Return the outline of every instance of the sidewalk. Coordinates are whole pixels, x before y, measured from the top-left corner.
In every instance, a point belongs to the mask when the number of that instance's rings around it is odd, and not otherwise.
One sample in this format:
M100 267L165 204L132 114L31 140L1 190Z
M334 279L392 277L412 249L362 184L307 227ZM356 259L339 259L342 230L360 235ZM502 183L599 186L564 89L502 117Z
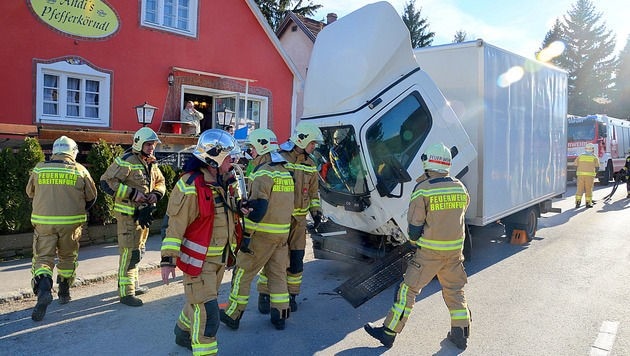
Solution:
M87 284L115 277L117 273L118 263L118 245L106 244L81 247L79 251L79 262L75 284ZM33 296L31 285L31 259L21 259L12 261L0 262L0 304ZM159 233L149 237L146 244L146 252L139 266L140 270L159 268L161 240ZM56 269L53 279L56 289Z

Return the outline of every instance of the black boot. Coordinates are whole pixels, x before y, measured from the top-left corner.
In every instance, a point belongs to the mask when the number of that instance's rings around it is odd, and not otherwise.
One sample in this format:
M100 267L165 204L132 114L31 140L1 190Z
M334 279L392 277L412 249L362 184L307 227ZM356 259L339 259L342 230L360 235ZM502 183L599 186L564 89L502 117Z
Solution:
M140 299L132 295L128 295L120 298L120 302L123 304L134 307L138 307L143 305L143 301Z
M364 325L364 330L371 336L381 342L381 344L387 348L391 348L396 337L396 333L387 328L383 326L377 327L372 323L368 323Z
M260 313L265 314L269 314L271 309L270 304L270 296L271 295L267 294L260 293L258 299L258 309Z
M70 302L71 301L70 290L70 284L68 279L62 278L59 276L57 276L57 281L59 289L58 293L59 303L62 304L66 304Z
M297 295L293 294L291 294L289 304L291 312L296 312L298 309L298 305L296 301L296 299Z
M220 319L225 325L234 330L238 329L240 325L240 319L242 318L243 312L241 312L241 313L237 319L233 319L229 316L227 315L223 309L220 309L219 314L220 312Z
M40 275L35 278L34 286L34 290L36 290L36 294L38 297L36 305L32 312L32 321L41 321L44 317L46 313L47 306L51 304L52 300L52 295L51 291L53 282L51 277L45 276Z
M191 340L190 333L181 329L176 323L174 330L175 338L175 343L180 346L184 347L190 350L192 350Z
M465 350L467 347L467 339L469 335L469 327L451 327L451 331L447 335L447 339L453 343L458 349Z
M289 313L289 309L281 310L274 308L270 310L271 318L271 322L277 330L284 330L285 328L285 321L288 317L290 312Z

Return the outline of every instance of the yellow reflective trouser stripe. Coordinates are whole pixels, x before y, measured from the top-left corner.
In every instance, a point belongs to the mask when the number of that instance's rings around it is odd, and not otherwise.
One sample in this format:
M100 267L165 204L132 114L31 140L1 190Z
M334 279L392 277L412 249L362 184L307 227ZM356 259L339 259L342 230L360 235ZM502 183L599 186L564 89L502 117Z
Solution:
M127 273L126 269L128 265L124 263L119 263L118 278L119 289L119 293L120 297L126 297L126 289L125 285L131 285L132 283L130 278L126 275ZM121 261L127 261L128 257L131 252L131 248L122 248Z
M162 242L161 251L165 251L169 250L176 251L180 251L181 243L181 242L178 238L170 237L166 237Z
M399 321L404 317L408 317L410 313L411 309L406 307L407 303L407 295L409 287L405 283L401 283L395 302L392 307L391 311L393 315L392 319L389 325L385 325L388 329L393 330L395 329Z
M187 328L190 328L190 321L186 315L185 314L183 310L180 313L179 318L178 318L181 323Z
M231 291L229 297L230 304L226 310L226 314L230 316L236 311L236 307L240 304L243 305L247 305L249 297L249 295L243 296L237 294L240 289L241 280L245 271L243 268L237 268L233 275L232 286Z
M289 301L289 294L287 293L282 293L280 294L270 294L270 302L273 304L277 304L288 303Z
M266 285L268 282L268 277L262 272L261 272L258 277L257 284Z
M225 247L219 246L210 246L207 251L207 254L205 255L213 257L214 256L218 256L222 255L224 248Z
M468 310L466 309L461 309L457 310L450 310L451 319L454 320L468 320L469 318Z
M293 285L297 285L301 284L302 280L302 275L296 276L287 275L287 284Z
M79 224L87 221L87 215L85 214L66 216L49 216L33 214L31 216L31 221L33 224L54 225L66 225Z
M75 276L75 269L60 269L58 267L58 275L64 278L65 279L69 279ZM76 268L77 263L75 261L75 268Z
M421 247L433 250L446 251L462 249L463 247L464 238L456 240L445 241L435 240L430 240L420 237L418 240L417 245Z
M37 269L32 272L33 276L45 275L51 277L52 277L52 270L47 266L43 266Z

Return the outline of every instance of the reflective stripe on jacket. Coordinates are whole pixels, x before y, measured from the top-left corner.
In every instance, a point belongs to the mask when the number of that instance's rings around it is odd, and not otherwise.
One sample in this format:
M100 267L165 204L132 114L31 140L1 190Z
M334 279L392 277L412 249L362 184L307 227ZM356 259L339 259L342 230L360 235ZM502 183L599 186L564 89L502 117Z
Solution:
M599 160L595 155L586 153L584 153L576 158L576 176L590 176L595 177L600 165Z

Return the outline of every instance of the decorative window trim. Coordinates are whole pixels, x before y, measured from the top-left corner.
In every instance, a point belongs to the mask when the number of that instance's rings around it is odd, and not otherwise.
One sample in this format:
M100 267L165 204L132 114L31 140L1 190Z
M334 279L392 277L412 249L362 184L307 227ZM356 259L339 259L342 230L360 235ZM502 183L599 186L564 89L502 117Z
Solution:
M111 74L107 72L97 70L87 64L80 58L68 58L53 62L44 62L36 63L36 67L35 122L42 124L71 125L93 127L110 127L111 97ZM65 82L68 77L81 79L83 81L87 80L94 81L99 83L98 95L98 105L88 105L85 101L85 97L79 105L83 110L87 107L97 108L98 113L98 117L76 116L71 116L66 114L67 96L67 90ZM57 115L49 114L44 114L44 75L51 75L59 77L58 101L59 109Z
M155 15L157 19L157 22L150 22L147 18L147 0L141 0L140 21L141 26L156 29L181 35L196 38L198 31L198 24L199 4L199 0L189 0L188 19L188 28L184 30L176 27L169 26L164 24L164 0L154 0L157 4L157 12Z

